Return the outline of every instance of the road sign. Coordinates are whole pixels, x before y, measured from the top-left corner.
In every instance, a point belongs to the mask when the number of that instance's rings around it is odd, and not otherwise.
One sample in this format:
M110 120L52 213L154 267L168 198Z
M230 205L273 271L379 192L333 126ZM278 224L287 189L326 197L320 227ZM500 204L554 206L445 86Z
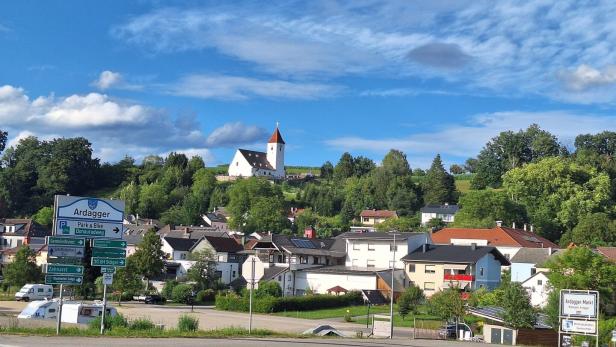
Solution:
M111 273L111 274L115 273L115 267L101 267L101 273Z
M81 236L89 238L122 238L123 230L124 202L120 200L113 200L57 195L55 205L55 229L54 231L56 235L71 236Z
M113 282L113 273L104 273L103 276L103 284L106 285L111 285Z
M66 264L81 265L83 262L83 258L63 257L48 257L47 262L53 264Z
M121 238L123 233L123 227L122 223L114 223L94 221L83 221L63 219L58 218L56 225L56 235L69 236L78 236L90 238L97 238L101 237L112 238Z
M123 240L112 240L100 239L96 239L94 240L93 241L93 247L98 248L118 248L125 249L127 246L127 242Z
M563 291L561 293L561 308L560 315L569 317L592 318L597 318L598 299L597 301L598 293L590 291L591 292L581 291Z
M616 330L613 330L612 332L612 336L611 340L612 342L616 342Z
M59 257L67 257L82 258L84 255L84 247L76 247L54 246L48 246L48 256Z
M82 276L57 275L46 275L45 278L45 284L58 284L81 285L83 281Z
M561 327L562 331L567 333L571 332L575 332L587 334L596 334L597 330L597 321L593 321L570 319L563 319L561 323Z
M70 274L83 275L84 270L83 266L70 265L56 264L46 264L46 271L44 271L48 274Z
M92 256L95 257L121 258L125 258L126 256L126 252L124 249L104 248L93 248L92 251Z
M91 265L94 266L106 266L125 267L126 265L126 259L124 258L112 258L96 257L92 257Z
M48 237L47 238L47 244L53 246L63 246L84 247L85 245L85 239L83 238L60 237L54 236L50 236Z

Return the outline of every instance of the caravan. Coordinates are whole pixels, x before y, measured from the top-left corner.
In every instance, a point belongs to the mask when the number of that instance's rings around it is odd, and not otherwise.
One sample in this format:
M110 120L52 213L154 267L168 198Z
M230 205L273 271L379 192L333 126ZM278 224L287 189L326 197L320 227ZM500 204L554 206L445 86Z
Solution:
M57 313L58 305L56 300L39 300L30 302L18 316L19 319L57 319Z
M15 295L16 301L25 301L49 299L53 298L53 288L51 285L39 284L25 284Z
M102 315L103 306L101 301L90 304L79 302L64 302L62 309L62 322L68 323L87 324L94 319ZM24 310L18 316L19 319L57 319L58 305L58 299L51 300L35 301L28 304ZM117 315L117 310L113 307L108 305L106 308L106 316L111 317Z

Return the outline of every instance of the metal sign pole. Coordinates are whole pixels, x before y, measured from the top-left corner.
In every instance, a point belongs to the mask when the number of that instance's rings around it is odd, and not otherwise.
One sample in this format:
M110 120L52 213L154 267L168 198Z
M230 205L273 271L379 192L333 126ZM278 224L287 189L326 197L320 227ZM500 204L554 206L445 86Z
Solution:
M394 323L393 309L394 305L394 278L395 266L396 256L395 258L396 250L396 235L394 231L393 236L393 256L391 270L392 271L391 276L391 286L390 309L390 339L393 339Z
M106 309L106 300L107 284L104 284L103 297L103 307L101 323L100 329L100 333L101 335L104 334L104 324Z
M250 334L252 330L252 306L253 292L255 281L255 260L254 255L252 259L251 270L251 284L249 298L249 327L248 329Z
M58 308L57 320L56 327L56 334L59 335L60 335L61 323L62 309L63 299L63 284L60 284L60 292Z

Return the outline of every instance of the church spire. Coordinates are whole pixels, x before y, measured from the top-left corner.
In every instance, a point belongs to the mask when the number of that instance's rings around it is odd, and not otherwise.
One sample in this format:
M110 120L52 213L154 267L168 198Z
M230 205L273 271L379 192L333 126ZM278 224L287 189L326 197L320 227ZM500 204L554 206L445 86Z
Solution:
M276 143L285 144L285 143L280 132L278 126L278 122L276 128L274 131L268 142L269 143Z

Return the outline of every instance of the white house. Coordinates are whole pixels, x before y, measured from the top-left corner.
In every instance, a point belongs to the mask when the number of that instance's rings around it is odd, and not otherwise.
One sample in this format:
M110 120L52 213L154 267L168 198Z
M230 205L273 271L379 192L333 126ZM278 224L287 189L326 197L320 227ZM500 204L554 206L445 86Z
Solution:
M421 221L422 225L426 225L431 219L441 219L445 223L452 223L455 219L455 215L459 209L458 205L450 205L446 203L443 205L429 205L425 206L420 209L421 215Z
M206 236L191 249L192 252L197 252L204 249L208 249L212 251L216 260L216 267L217 275L223 283L228 284L241 276L241 265L245 257L237 253L243 250L243 246L237 243L234 238L224 237L220 237Z
M243 149L237 150L233 159L229 165L228 175L232 177L248 177L257 176L268 177L276 179L280 179L285 178L284 157L285 143L277 126L268 142L266 152L261 152Z
M557 250L550 248L521 248L511 259L511 281L522 283L532 276L539 272L548 270L542 266Z
M530 300L532 305L536 307L543 308L547 305L548 299L550 292L549 280L548 279L545 272L538 272L532 276L524 281L521 285L526 289L530 296Z

